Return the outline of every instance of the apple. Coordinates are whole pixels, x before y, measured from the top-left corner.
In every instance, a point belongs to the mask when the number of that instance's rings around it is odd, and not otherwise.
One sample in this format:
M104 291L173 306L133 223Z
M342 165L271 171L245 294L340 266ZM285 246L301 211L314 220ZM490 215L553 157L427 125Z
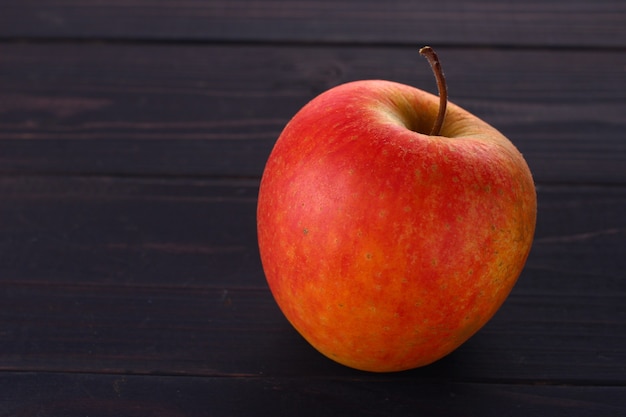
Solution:
M330 359L356 369L377 372L401 371L427 365L454 351L489 321L506 299L523 268L531 247L536 223L536 193L531 173L521 153L502 133L460 107L447 101L445 81L435 54L428 46L421 51L430 61L438 81L440 97L410 86L385 80L354 81L329 89L305 105L286 125L269 156L260 185L257 210L257 227L260 255L269 288L285 317L312 346Z

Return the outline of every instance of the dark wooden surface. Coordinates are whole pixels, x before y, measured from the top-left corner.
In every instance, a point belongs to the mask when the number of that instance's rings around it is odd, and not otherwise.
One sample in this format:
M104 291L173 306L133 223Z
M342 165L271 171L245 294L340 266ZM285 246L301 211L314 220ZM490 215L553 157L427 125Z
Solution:
M38 0L0 0L0 416L242 416L259 415L624 416L626 412L626 6L622 0L563 0L512 2L498 0L380 1ZM426 43L436 47L445 67L452 99L503 131L525 155L537 182L539 209L536 238L527 266L509 299L491 322L457 351L429 367L393 374L372 374L341 367L318 354L288 325L275 304L265 282L256 247L255 216L257 190L264 163L285 122L308 100L334 85L355 79L385 78L436 91L429 68L416 50Z

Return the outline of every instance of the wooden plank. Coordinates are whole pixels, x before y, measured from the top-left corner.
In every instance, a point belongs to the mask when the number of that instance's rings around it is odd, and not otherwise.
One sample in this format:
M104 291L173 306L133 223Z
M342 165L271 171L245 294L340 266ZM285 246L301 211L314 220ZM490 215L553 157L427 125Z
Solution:
M201 1L144 0L124 1L68 0L62 1L25 0L8 5L0 5L0 36L6 38L58 37L69 38L240 41L323 42L406 44L418 43L476 45L625 47L626 41L624 21L626 14L624 3L618 0L536 1L502 3L497 0L447 0L435 2L412 2L408 0L374 1L315 1L301 0L252 2L241 0Z
M304 375L326 377L358 375L321 357L296 334L278 310L265 284L257 253L254 221L256 183L239 182L90 178L4 178L0 179L0 284L0 370L103 372L147 374L156 373L213 376L251 375L256 376ZM528 264L513 293L495 318L461 349L435 365L410 374L467 381L540 381L554 383L626 384L626 292L624 246L626 239L626 187L540 187L537 237Z
M256 208L258 181L183 180L92 178L33 178L0 178L0 281L130 285L185 286L200 287L243 286L256 288L264 286L256 241ZM538 188L539 210L535 240L527 268L533 271L530 288L584 294L590 291L603 291L608 294L625 290L622 278L626 264L623 254L626 229L626 190L622 187L543 187Z
M344 416L364 415L371 416L414 416L417 409L421 414L436 415L490 416L504 415L514 417L564 415L573 416L619 416L626 412L625 387L538 386L455 383L432 379L373 377L365 379L340 379L324 380L301 378L223 378L143 377L119 375L77 375L0 373L0 411L10 416L51 415L75 416L112 415L121 417L143 415L196 416L212 415L249 416L253 415Z
M197 376L255 377L300 376L327 378L357 378L363 374L334 363L317 352L302 339L282 316L268 290L235 288L157 288L121 286L55 285L3 284L0 294L3 309L0 313L1 334L0 371L83 372L133 374L163 374ZM439 378L450 381L554 384L621 385L626 384L626 330L625 293L611 295L524 295L522 291L515 291L491 322L459 349L432 365L403 373L412 378Z
M619 293L625 291L626 263L626 220L622 219L626 210L626 202L623 188L585 187L538 187L538 215L536 235L528 266L544 274L556 273L568 276L567 284L563 284L561 288L552 287L560 292L572 291L582 295L592 291L604 291L608 294L615 292ZM605 276L606 280L596 281L596 276ZM547 282L543 285L552 285Z
M259 270L255 216L258 181L151 180L104 178L72 178L0 178L0 266L0 280L4 281L131 285L152 285L201 287L227 284L260 286L265 284Z
M0 173L228 176L260 177L266 158L285 123L307 101L332 86L357 79L383 78L414 85L435 92L436 88L430 69L414 48L252 46L87 44L0 44ZM622 69L626 66L626 55L618 51L552 51L443 48L440 52L450 86L451 99L501 129L524 153L538 182L626 184L625 98L626 84Z

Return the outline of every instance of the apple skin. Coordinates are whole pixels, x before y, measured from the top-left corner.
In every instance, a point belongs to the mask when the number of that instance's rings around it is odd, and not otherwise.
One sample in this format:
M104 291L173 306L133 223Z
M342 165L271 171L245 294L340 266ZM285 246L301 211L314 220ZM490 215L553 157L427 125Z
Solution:
M376 372L400 371L427 365L447 355L476 333L499 309L519 277L530 251L536 223L536 193L530 170L518 149L496 129L450 102L440 137L418 132L429 131L436 118L440 98L410 86L383 80L366 80L344 84L324 92L301 109L285 127L269 157L261 180L257 210L258 243L264 272L274 298L287 319L309 343L327 357L352 368Z

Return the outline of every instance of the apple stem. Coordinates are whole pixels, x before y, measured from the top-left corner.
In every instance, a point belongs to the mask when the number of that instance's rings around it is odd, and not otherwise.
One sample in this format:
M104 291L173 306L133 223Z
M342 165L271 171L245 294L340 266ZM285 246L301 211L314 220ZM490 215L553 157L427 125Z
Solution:
M427 59L431 67L436 78L440 101L440 104L437 118L429 135L435 136L439 136L445 118L448 98L446 81L437 55L433 48L429 46L425 46L418 51Z

